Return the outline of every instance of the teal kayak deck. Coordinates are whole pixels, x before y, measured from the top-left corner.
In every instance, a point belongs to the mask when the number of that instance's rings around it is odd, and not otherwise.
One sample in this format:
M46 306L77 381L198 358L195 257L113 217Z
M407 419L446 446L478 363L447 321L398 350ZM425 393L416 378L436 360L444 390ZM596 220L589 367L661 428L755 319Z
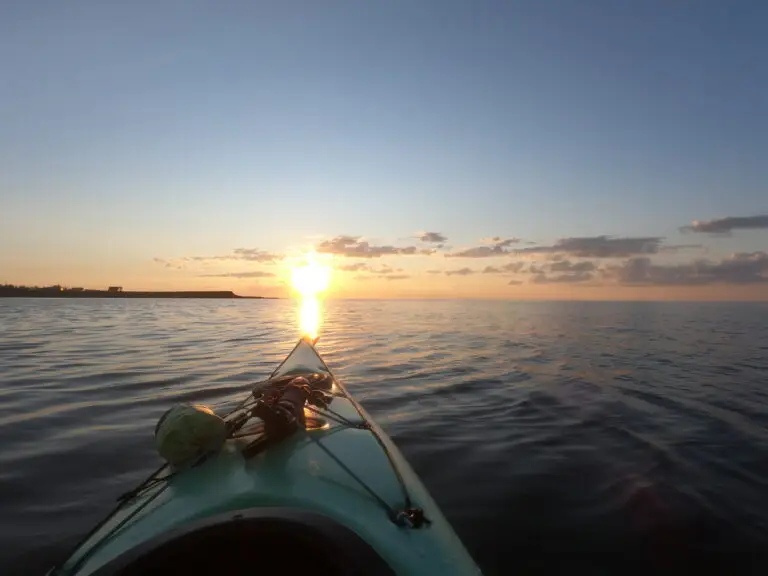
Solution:
M479 574L479 570L418 478L394 445L350 397L334 397L332 404L333 413L353 423L367 422L375 430L353 427L328 417L321 428L300 432L252 457L246 459L240 450L255 437L247 436L227 440L221 451L195 467L183 471L129 500L78 548L56 574L90 574L125 552L151 539L196 521L220 514L259 507L286 507L302 509L326 516L344 525L370 544L397 574L429 574L454 575ZM397 465L412 502L422 509L430 523L418 529L400 526L392 521L382 503L367 491L358 478L391 507L403 506L403 489L391 464ZM389 453L389 457L377 439L376 432Z

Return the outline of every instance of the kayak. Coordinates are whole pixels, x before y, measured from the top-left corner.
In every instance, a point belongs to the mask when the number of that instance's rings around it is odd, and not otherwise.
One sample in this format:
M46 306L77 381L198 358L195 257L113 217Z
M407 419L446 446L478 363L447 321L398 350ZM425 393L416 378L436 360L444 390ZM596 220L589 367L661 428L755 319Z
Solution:
M257 574L290 574L311 570L313 574L344 575L362 574L467 575L481 572L401 453L330 371L311 340L302 338L269 378L255 386L244 401L224 417L228 435L219 449L183 470L165 464L134 489L120 497L117 507L80 542L65 560L49 572L49 576L173 573L197 573L218 574L247 567ZM263 420L254 416L256 409L300 375L310 386L300 429L284 438L269 438Z

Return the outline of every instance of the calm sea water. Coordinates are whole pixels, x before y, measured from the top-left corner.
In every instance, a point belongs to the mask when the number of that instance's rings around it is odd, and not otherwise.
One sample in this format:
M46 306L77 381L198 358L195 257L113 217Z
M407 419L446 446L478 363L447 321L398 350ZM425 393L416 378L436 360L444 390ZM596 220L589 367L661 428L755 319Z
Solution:
M343 301L328 303L320 350L336 373L402 449L486 574L556 572L621 573L637 568L658 570L702 564L730 572L768 572L768 305L753 304L440 302L436 301ZM1 299L0 316L0 573L41 574L114 504L115 497L142 479L159 462L152 449L152 429L160 413L177 401L205 402L223 410L247 393L250 384L268 374L295 342L295 304L287 301L49 300Z

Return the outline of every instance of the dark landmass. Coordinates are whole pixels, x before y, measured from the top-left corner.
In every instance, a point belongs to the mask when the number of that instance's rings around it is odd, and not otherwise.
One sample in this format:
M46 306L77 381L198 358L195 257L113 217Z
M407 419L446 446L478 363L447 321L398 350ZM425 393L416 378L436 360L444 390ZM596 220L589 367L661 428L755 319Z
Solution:
M68 288L57 285L45 287L35 287L8 285L0 285L0 298L5 297L63 298L186 298L209 299L269 299L265 297L240 296L231 291L125 291L120 287L114 286L104 290L78 288Z

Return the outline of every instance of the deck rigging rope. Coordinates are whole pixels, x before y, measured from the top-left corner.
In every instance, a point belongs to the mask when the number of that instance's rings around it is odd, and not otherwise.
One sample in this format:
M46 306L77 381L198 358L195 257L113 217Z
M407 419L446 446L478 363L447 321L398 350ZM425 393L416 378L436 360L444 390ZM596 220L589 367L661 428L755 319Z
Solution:
M333 421L341 426L366 430L370 432L385 454L402 492L404 507L399 509L392 506L351 469L318 438L308 435L310 439L320 448L385 510L390 520L398 526L409 528L420 528L431 523L421 508L414 507L405 481L390 450L375 428L368 420L357 403L340 384L341 394L316 390L309 393L304 407L316 414ZM208 453L202 455L186 468L169 471L166 475L159 475L170 467L164 463L135 488L120 495L116 507L78 542L69 557L102 528L118 512L130 501L145 494L155 488L159 488L121 520L80 556L69 571L76 572L100 547L103 543L128 523L168 487L168 481L182 471L199 465L212 455ZM250 396L235 406L224 418L227 425L227 438L234 438L236 433L252 418L259 409L266 405L260 397ZM270 438L265 434L242 449L243 458L251 457L285 438ZM356 422L331 409L329 405L334 397L347 399L361 418ZM62 565L58 565L51 571L51 576L59 573ZM327 366L329 376L338 384ZM270 378L261 384L269 384ZM238 411L243 413L233 417Z

